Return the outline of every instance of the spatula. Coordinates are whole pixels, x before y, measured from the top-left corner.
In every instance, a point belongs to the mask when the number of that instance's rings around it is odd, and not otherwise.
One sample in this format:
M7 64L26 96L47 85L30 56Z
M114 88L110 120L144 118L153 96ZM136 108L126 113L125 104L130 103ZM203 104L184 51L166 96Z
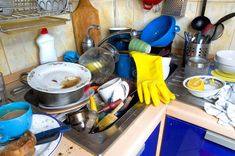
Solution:
M112 112L108 114L99 122L97 126L98 126L99 130L99 131L103 130L116 121L118 118L115 114L121 109L124 104L123 103L122 101Z

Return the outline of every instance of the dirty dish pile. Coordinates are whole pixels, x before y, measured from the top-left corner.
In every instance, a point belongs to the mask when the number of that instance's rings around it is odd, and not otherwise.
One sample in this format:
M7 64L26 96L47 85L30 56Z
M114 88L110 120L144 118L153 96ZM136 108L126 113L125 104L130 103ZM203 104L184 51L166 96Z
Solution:
M183 81L183 86L193 95L197 97L204 98L212 96L216 94L224 87L226 83L222 80L213 76L201 75L197 76L193 76L188 78Z
M90 83L91 78L91 74L89 70L83 66L78 64L66 62L52 62L45 64L41 65L34 69L29 73L27 77L27 81L29 85L35 92L38 96L39 100L42 104L46 106L53 107L65 105L73 103L77 101L83 97L85 87Z
M230 74L235 75L235 61L234 63L235 57L235 51L233 50L220 50L222 51L218 51L215 56L215 62L216 66L218 69L219 70L227 74Z

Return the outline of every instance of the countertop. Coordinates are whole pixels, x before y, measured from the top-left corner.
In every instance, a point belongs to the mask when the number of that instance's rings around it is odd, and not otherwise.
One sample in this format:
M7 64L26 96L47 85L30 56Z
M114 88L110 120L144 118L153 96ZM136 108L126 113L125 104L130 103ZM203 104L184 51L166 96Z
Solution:
M144 142L146 141L148 137L160 122L164 121L165 115L168 115L182 120L204 128L225 136L232 139L235 139L235 129L233 128L224 126L217 124L218 119L212 116L207 114L205 111L198 107L185 103L176 100L167 105L161 103L158 107L154 107L151 105L147 106L144 110L135 120L121 135L104 153L104 155L110 155L114 156L117 155L121 155L125 156L134 155L138 153L142 147ZM66 155L72 156L83 155L81 156L93 155L87 151L76 143L73 142L64 136L60 144L56 150L53 155L56 156L68 156ZM16 86L15 79L10 78L15 82L6 86L9 88ZM161 138L161 132L163 126L161 126L159 138ZM18 75L14 76L18 78Z
M152 105L148 106L129 127L107 150L103 155L121 155L123 156L136 155L141 148L143 144L151 133L166 115L168 115L185 121L204 128L233 139L235 139L235 129L217 124L218 120L214 117L209 115L203 110L197 107L180 102L176 100L167 105L162 104L157 107L153 107ZM82 156L91 155L91 154L81 147L75 143L71 142L70 140L65 137L64 136L59 146L53 155L58 156L62 156L69 155L73 156L82 155Z

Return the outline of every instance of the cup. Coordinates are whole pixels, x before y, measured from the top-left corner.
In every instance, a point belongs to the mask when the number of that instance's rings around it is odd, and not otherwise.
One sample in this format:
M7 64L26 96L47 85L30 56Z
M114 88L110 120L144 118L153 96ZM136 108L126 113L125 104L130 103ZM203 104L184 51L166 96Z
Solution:
M163 0L143 0L143 8L146 10L150 10L154 7L153 6L158 4Z
M136 77L136 68L135 63L133 59L129 54L129 53L120 52L119 55L119 60L115 65L115 74L120 77L123 78L131 80L134 80Z
M150 53L151 49L151 45L150 45L147 43L139 39L135 38L134 38L130 41L129 46L129 51L135 51L147 53Z
M119 78L115 78L107 82L100 86L97 90L99 94L104 101L104 102L109 103L113 102L119 99L123 100L124 101L128 95L129 93L129 86L127 82L122 80L122 79L118 77Z
M29 130L31 126L32 120L32 109L30 104L26 102L14 102L1 106L0 109L0 143L6 143L9 141L19 137L23 135L25 131Z
M0 71L0 106L6 103L7 102L6 97L6 95L5 84L3 75Z

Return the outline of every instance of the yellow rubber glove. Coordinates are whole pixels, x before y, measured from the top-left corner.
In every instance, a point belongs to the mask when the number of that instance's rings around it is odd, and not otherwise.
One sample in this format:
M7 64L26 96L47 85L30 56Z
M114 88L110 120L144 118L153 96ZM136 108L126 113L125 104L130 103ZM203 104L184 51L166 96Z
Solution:
M163 78L162 61L162 57L160 56L156 56L143 53L139 52L132 51L130 54L134 59L136 65L137 71L137 90L140 102L142 103L145 102L145 104L149 105L152 101L154 105L154 106L158 106L160 103L160 101L166 104L175 99L175 95L168 89Z

